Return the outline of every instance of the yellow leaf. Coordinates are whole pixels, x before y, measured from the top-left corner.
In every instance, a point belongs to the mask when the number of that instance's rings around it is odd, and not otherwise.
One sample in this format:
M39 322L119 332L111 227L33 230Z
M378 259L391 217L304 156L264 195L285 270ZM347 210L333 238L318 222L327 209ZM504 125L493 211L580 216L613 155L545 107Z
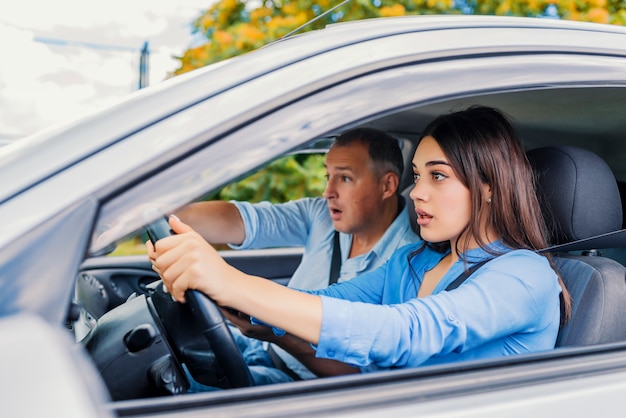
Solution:
M404 5L397 3L392 6L384 6L380 8L380 16L383 17L403 16L406 14L406 10L404 6Z
M234 38L233 35L225 31L220 30L213 32L213 37L214 39L220 46L225 47L233 43Z
M597 23L608 23L609 21L609 14L607 10L603 8L596 7L591 9L587 12L587 17L589 21Z

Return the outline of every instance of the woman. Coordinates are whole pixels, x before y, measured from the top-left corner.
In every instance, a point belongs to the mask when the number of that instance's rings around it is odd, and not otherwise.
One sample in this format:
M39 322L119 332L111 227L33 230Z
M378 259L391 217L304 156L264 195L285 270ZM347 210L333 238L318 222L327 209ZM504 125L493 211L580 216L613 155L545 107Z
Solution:
M546 350L554 348L560 321L560 293L568 301L567 293L549 260L535 251L546 246L545 229L534 187L534 180L523 148L510 122L497 110L485 107L473 107L466 110L440 116L428 125L423 133L412 162L415 185L411 193L423 242L408 245L397 250L387 263L376 270L323 290L305 293L283 287L261 278L247 275L230 266L194 231L175 217L170 218L171 227L178 235L158 241L156 250L148 243L148 251L154 267L175 299L183 302L185 289L198 289L221 305L237 309L315 345L317 358L334 359L365 371L396 367L409 367ZM486 259L490 259L455 290L446 291L446 287L468 268Z

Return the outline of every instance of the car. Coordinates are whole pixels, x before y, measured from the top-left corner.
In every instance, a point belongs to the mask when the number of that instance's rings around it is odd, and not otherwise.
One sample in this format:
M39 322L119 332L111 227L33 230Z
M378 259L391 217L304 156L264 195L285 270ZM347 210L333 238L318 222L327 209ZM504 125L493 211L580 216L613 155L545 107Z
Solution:
M6 135L0 135L0 147L9 144L18 139L18 137Z
M481 416L621 416L621 397L626 389L625 256L622 203L626 190L626 28L553 19L485 16L411 16L340 23L280 40L250 53L205 67L131 94L124 101L75 122L56 126L0 148L0 350L2 401L5 416L69 417L322 416ZM574 190L585 180L594 198L567 202L570 212L558 217L553 210L562 203L553 198L545 213L575 226L551 248L574 297L574 313L555 350L494 359L261 386L235 387L206 393L186 394L179 361L180 345L212 356L195 324L198 315L186 309L171 317L168 311L182 309L158 292L158 279L145 255L111 256L111 249L119 242L143 232L163 215L206 196L287 154L323 150L335 135L361 125L385 130L399 139L408 162L422 128L436 115L476 104L493 106L510 115L538 172L540 192ZM303 254L299 247L249 251L220 251L226 260L245 271L284 283ZM585 265L600 282L585 281L568 260ZM594 161L590 172L578 171L577 154ZM565 154L565 168L556 166L555 152ZM605 265L612 271L612 279L601 278ZM409 172L401 186L410 190Z

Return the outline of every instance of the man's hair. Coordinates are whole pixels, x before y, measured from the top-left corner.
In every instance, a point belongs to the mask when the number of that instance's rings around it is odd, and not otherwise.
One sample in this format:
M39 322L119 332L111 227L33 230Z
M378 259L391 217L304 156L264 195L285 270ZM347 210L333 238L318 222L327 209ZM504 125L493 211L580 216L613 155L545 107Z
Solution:
M404 164L402 152L398 140L385 132L372 128L357 128L343 133L336 138L333 146L341 147L350 145L353 143L360 143L366 146L368 149L369 156L373 163L379 177L389 171L394 172L401 180L404 169Z

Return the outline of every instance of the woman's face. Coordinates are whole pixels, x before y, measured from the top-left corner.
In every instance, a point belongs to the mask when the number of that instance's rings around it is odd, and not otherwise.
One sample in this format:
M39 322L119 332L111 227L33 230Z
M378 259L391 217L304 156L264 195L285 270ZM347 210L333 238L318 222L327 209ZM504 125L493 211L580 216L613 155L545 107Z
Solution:
M450 241L453 248L462 232L471 219L471 208L470 191L457 177L437 141L431 136L427 136L422 139L417 148L412 161L415 185L409 196L414 202L420 233L423 239L429 242L439 242Z

